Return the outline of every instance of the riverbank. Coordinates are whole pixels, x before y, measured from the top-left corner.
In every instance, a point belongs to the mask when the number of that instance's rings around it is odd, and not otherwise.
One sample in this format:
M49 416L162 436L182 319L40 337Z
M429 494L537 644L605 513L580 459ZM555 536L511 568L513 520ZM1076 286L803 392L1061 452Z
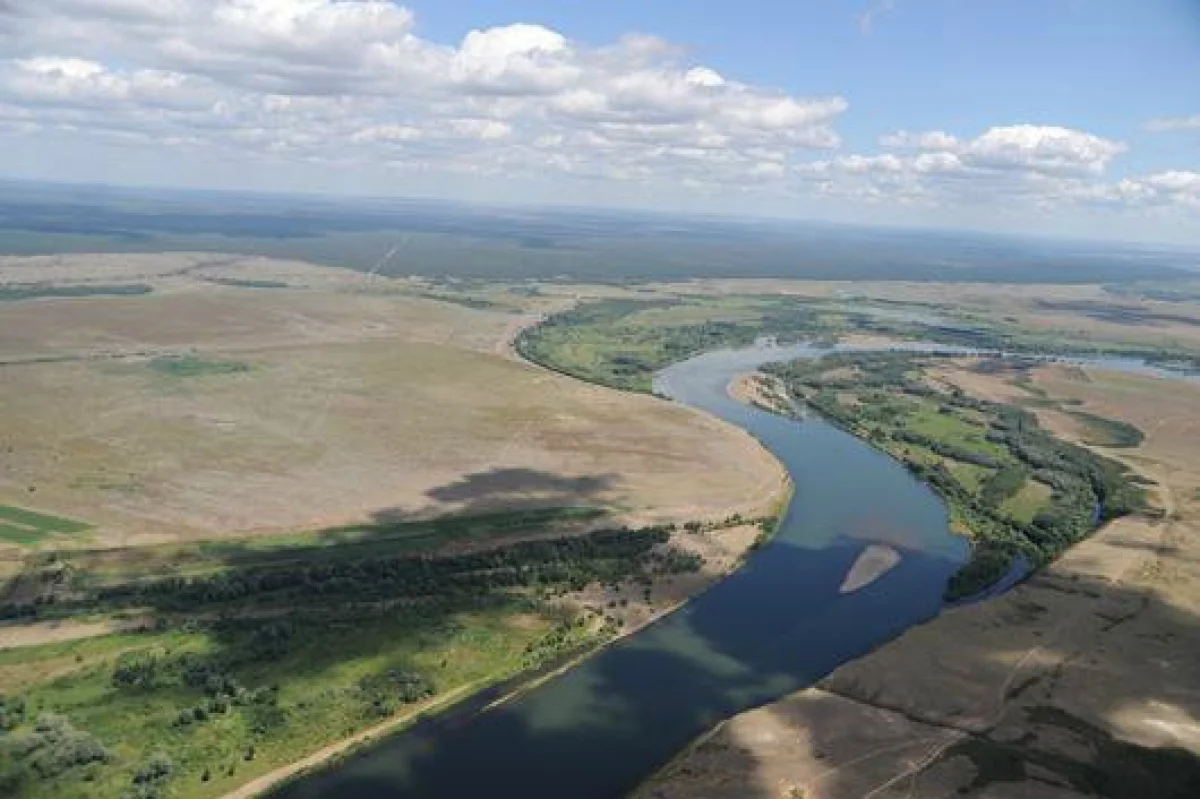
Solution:
M704 799L708 797L838 799L921 797L1037 798L1186 796L1200 778L1200 676L1193 667L1200 655L1200 456L1188 438L1200 414L1200 391L1191 385L1087 371L1084 380L1057 366L1036 371L1032 388L1082 403L1085 409L1129 422L1146 431L1146 442L1121 456L1155 483L1164 518L1131 517L1114 521L1010 593L982 604L952 610L860 659L839 668L817 686L729 720L698 741L634 793L637 799ZM1002 379L970 375L969 384L986 399L1037 396ZM1069 437L1080 431L1065 424L1054 432ZM1045 426L1055 422L1038 412Z
M689 518L664 547L702 559L699 570L652 576L648 582L591 583L583 589L566 593L554 603L570 613L580 613L596 624L600 619L617 630L615 635L582 652L552 672L557 674L640 631L673 612L739 568L750 552L770 535L769 527L787 505L792 487L785 467L750 434L709 414L684 407L708 424L719 426L737 441L737 447L724 453L731 463L745 464L746 472L761 471L760 462L765 457L773 467L773 480L763 481L756 497L727 509L728 513L718 518L700 520ZM476 691L486 689L486 682L468 689L455 690L452 698L441 699L335 742L297 762L275 770L223 796L223 799L244 799L264 795L307 774L318 772L413 725L417 721ZM514 343L524 330L539 323L540 316L524 316L509 325L495 347L496 353L545 374L557 376L549 369L522 357ZM515 677L517 683L487 706L502 706L549 679L549 674L535 674L525 681ZM636 399L657 404L663 401L649 396ZM597 392L620 393L613 389L591 386Z
M1021 403L995 403L971 395L931 373L949 367L963 374L1004 375L1018 384L1026 379L1027 368L1002 362L899 352L845 352L769 365L765 370L785 385L784 390L848 432L894 457L945 500L953 530L972 541L971 559L953 576L946 590L946 600L959 601L979 594L1013 571L1015 563L1039 565L1052 561L1064 548L1088 536L1103 521L1141 511L1145 506L1145 492L1124 464L1050 434ZM1113 440L1108 431L1119 431L1122 446L1137 442L1142 434L1135 426L1075 410L1064 411ZM1039 397L1039 408L1050 402Z

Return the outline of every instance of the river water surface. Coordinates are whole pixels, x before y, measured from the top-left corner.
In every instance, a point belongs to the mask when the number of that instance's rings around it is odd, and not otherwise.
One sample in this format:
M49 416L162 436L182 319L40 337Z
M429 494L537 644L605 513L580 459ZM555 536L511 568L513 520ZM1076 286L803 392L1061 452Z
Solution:
M666 369L656 381L657 391L746 429L775 454L790 473L796 489L775 538L752 555L744 567L674 613L629 636L506 704L480 712L480 701L422 723L329 770L291 784L279 792L286 797L522 797L526 799L613 799L624 795L696 737L721 720L809 685L841 664L863 654L940 611L945 582L967 557L966 542L950 534L942 501L892 459L819 419L789 420L745 406L729 397L725 388L733 377L767 362L815 353L799 345L707 353ZM859 591L838 591L856 559L871 544L884 544L901 553L899 564Z

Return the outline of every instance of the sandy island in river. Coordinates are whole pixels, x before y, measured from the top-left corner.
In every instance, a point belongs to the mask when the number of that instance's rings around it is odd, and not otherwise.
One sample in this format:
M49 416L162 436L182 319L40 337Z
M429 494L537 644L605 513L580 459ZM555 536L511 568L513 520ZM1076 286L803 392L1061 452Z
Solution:
M862 589L878 580L898 565L902 558L899 552L890 546L879 544L870 544L859 556L849 571L839 589L840 594L849 594Z

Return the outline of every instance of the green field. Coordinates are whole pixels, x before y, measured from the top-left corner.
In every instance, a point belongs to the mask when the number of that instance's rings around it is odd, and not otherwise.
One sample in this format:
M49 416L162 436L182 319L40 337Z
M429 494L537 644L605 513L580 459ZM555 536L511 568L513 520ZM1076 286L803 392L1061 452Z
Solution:
M80 522L6 505L0 505L0 541L26 545L36 544L52 536L77 534L89 530L91 526Z
M99 797L216 797L251 779L365 727L515 674L594 638L593 631L569 618L514 601L474 607L470 602L445 602L381 612L365 609L284 616L102 638L0 652L0 724L14 729L0 739L0 795L68 799ZM69 735L38 742L37 721L52 714L67 719ZM156 780L143 779L154 756L170 767ZM58 676L31 684L20 669Z
M178 378L185 378L243 373L251 370L251 365L242 362L209 360L196 355L167 356L159 357L149 361L149 366L153 371L166 376Z
M1039 512L1048 505L1052 497L1052 489L1043 483L1031 479L1026 481L1018 492L1002 503L1001 509L1013 519L1023 524L1031 523Z
M70 298L100 296L126 296L147 294L153 292L153 287L145 284L116 284L112 285L90 284L74 286L59 286L44 284L0 284L0 302L50 298Z

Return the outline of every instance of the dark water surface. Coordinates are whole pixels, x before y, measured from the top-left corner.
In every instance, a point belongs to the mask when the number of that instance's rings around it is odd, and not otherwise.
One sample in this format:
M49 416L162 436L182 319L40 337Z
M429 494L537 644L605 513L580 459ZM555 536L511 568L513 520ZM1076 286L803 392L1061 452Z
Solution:
M967 544L949 532L945 508L937 497L896 462L852 436L816 419L798 422L749 408L729 398L725 387L732 377L765 362L811 354L815 351L799 346L708 353L666 369L657 382L658 391L741 426L760 439L786 466L796 490L775 538L752 556L746 566L676 612L621 641L509 703L483 712L476 701L416 726L327 771L289 785L279 793L287 797L521 797L525 799L611 799L624 795L692 740L719 721L811 684L838 666L940 612L945 582L967 557ZM863 549L873 543L886 543L902 553L901 564L856 593L839 594L839 585Z

